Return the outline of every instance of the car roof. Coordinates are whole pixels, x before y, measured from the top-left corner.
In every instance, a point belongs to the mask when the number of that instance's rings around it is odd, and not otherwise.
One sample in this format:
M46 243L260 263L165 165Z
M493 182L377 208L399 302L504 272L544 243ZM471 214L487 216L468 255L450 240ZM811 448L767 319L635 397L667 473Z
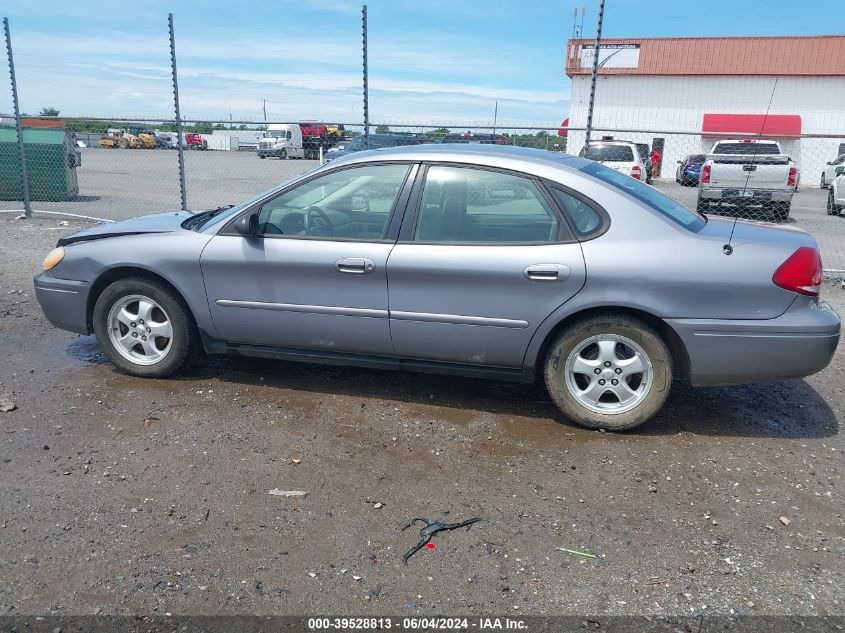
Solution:
M388 160L407 161L429 161L480 164L495 167L497 160L508 161L518 161L539 166L552 166L563 167L577 170L593 162L576 156L538 149L505 145L475 144L453 144L431 143L396 147L384 148L353 153L333 161L332 165L348 164L360 162L372 162Z

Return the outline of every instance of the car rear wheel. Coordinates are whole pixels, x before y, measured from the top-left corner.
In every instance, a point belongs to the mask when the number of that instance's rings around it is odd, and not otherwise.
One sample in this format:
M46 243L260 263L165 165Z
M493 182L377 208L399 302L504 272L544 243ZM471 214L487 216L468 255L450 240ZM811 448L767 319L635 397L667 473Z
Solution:
M577 321L564 330L552 344L546 357L545 378L548 391L556 405L566 417L583 426L614 431L631 429L644 423L661 408L669 393L672 377L672 359L668 348L658 333L643 321L622 315L606 314L591 317Z
M147 377L162 377L175 373L184 367L193 358L197 338L194 324L189 311L181 299L171 289L160 283L142 278L131 277L119 280L108 286L97 299L93 314L93 327L100 347L112 363L120 370L131 375Z
M827 215L839 215L843 206L835 204L835 200L833 187L830 187L828 196L827 205Z

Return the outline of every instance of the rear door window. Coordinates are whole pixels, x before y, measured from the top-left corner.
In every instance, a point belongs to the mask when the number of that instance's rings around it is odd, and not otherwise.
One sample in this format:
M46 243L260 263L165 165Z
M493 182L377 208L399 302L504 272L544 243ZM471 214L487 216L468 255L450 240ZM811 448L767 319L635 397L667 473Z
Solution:
M589 159L599 162L634 162L635 160L632 147L625 145L591 145L586 150L584 156Z
M465 243L517 243L558 241L559 219L531 179L499 172L451 166L431 166L428 171L421 202L414 240L424 242Z
M776 144L768 143L740 142L735 143L719 143L713 150L713 154L750 155L775 155L780 154L780 150Z

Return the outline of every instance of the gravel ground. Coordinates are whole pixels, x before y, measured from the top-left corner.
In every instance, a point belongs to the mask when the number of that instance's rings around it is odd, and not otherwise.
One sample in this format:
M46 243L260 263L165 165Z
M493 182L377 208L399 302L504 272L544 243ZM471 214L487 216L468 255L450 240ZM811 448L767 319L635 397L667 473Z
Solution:
M841 345L830 367L814 377L767 385L698 389L676 384L664 410L644 428L626 435L584 431L561 417L540 387L445 377L243 359L208 358L179 379L143 380L120 375L98 351L94 339L57 330L45 321L33 295L31 277L57 238L89 223L42 216L28 222L0 215L0 392L18 407L0 417L0 614L297 614L310 613L401 614L462 613L694 615L716 613L843 615L845 576L842 480L845 353ZM414 516L456 521L478 516L483 521L469 529L436 536L437 549L421 551L404 567L400 557L417 539L417 532L400 530ZM845 314L845 291L830 285L823 297ZM279 169L306 163L253 160L258 169ZM268 494L273 489L308 491L305 499L287 499ZM567 553L563 548L596 553L594 560Z

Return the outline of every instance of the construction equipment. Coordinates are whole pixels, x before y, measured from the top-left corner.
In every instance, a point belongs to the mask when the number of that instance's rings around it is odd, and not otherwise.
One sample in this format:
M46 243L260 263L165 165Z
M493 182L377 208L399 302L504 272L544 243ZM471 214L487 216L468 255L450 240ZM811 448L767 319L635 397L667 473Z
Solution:
M136 136L125 129L108 129L106 134L102 136L99 142L99 146L104 148L139 149L144 147L145 143Z

